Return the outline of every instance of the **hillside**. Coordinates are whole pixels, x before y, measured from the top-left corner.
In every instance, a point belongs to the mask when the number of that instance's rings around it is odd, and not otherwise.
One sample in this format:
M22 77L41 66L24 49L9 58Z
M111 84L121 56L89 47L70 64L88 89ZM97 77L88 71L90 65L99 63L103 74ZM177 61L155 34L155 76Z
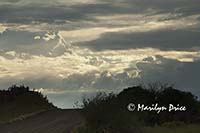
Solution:
M15 85L5 90L0 90L0 123L5 123L14 121L19 119L23 119L25 118L44 111L51 110L56 108L53 104L49 102L45 96L39 92L33 91L30 90L29 87L23 86L17 86Z

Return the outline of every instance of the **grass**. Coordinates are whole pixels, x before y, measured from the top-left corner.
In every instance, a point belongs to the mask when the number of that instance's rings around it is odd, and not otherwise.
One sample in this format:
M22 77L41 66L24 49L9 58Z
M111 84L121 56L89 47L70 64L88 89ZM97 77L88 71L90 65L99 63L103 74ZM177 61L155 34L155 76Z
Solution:
M172 128L168 127L163 127L159 126L155 127L147 127L143 128L143 132L146 133L200 133L200 123L199 125L197 124L190 124L192 125L188 125L177 127L170 127Z
M200 124L192 124L188 125L175 127L165 127L161 126L151 127L144 127L137 133L200 133ZM98 131L94 131L87 128L83 126L82 127L78 127L75 129L74 129L73 133L99 133ZM108 133L110 132L105 132ZM135 133L137 132L132 132ZM110 133L112 133L111 131Z

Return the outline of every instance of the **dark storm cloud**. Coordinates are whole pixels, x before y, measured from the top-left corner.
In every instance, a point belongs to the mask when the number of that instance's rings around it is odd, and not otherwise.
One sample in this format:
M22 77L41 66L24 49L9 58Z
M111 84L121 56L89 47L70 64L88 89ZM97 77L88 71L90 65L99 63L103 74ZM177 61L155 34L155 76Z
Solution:
M109 3L107 4L91 4L81 5L65 6L67 5L59 6L58 5L52 6L53 5L47 6L42 6L38 4L28 5L23 6L15 5L0 5L0 22L5 23L20 23L18 24L30 23L34 21L38 22L55 23L65 23L66 19L68 21L75 21L90 20L94 20L94 18L97 14L100 15L118 13L127 13L132 11L136 9L132 8L134 9L121 8L119 11L119 7L117 7Z
M99 3L93 4L63 5L56 5L56 0L54 5L46 2L46 6L44 3L36 2L34 5L31 0L29 4L21 5L15 4L11 4L5 5L0 3L0 22L9 23L30 23L33 21L43 22L50 23L65 23L65 20L72 21L91 20L95 21L94 17L97 15L129 14L141 13L146 12L150 9L156 10L152 15L166 13L180 14L175 17L181 17L191 15L199 14L200 10L198 2L198 0L168 0L170 1L162 0L116 0L114 3L113 0L106 1L102 0L99 0ZM19 2L19 0L11 0L6 2L14 3ZM54 20L61 20L59 22ZM172 17L167 19L173 19ZM53 2L55 1L51 1L51 3Z
M70 6L64 5L59 5L51 6L53 5L46 6L38 4L26 5L21 6L17 5L0 5L0 22L7 23L13 23L24 24L31 23L34 21L41 23L40 22L60 24L67 23L64 21L80 21L85 20L96 21L95 17L98 15L120 14L133 13L141 13L144 11L137 8L139 7L134 6L134 8L126 7L118 5L114 5L111 3L101 3L99 4L92 4L74 5Z
M134 7L138 9L138 11L141 11L149 9L154 9L156 12L156 14L165 13L167 13L182 14L178 17L191 15L198 14L199 14L200 10L199 5L197 3L200 1L196 0L189 0L191 1L185 0L121 0L122 5L123 4L126 3L128 7Z
M34 5L20 6L14 6L6 5L8 6L2 5L0 7L0 22L5 23L9 23L28 24L33 22L46 23L65 23L61 21L70 20L68 21L87 19L87 16L86 16L80 12L77 11L69 7L49 6L51 7L45 6L36 5L32 4ZM60 22L57 21L61 20L60 21Z
M117 0L113 2L113 0L98 0L102 2L107 2L105 3L92 4L88 4L72 6L73 8L74 9L80 12L88 14L95 14L106 15L103 13L112 14L122 14L141 13L147 11L149 11L149 9L153 9L158 12L155 13L180 13L186 15L190 15L199 14L200 10L200 6L195 3L197 3L200 1L196 0L190 0L192 1L184 0L167 0L169 1L163 0Z
M156 56L156 60L149 58L144 61L149 61L147 62L141 62L137 64L138 69L142 71L139 73L141 81L146 82L146 83L158 81L166 83L175 83L175 85L179 88L191 91L195 94L199 96L200 96L199 86L200 86L199 80L200 78L200 70L199 72L200 65L200 61L198 60L197 60L194 62L181 62L177 60L169 59L165 58L161 56Z
M4 2L15 3L20 1L22 0L1 0L0 4L2 2Z
M166 29L164 30L160 30L145 32L122 33L109 33L105 34L101 37L99 39L88 42L83 42L85 43L80 44L80 46L87 46L95 50L104 50L108 49L117 50L129 49L142 48L146 48L148 47L155 48L163 50L195 50L193 49L200 46L200 38L199 40L200 33L199 31L183 29L171 30Z

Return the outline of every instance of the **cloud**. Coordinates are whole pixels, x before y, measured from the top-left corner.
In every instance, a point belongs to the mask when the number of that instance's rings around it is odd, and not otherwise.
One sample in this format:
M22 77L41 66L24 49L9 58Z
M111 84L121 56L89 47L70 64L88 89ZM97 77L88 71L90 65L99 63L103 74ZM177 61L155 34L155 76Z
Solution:
M97 3L97 1L95 0L83 0L85 1L77 0L73 0L69 1L63 0L42 0L44 1L36 0L1 0L0 4L4 5L2 4L17 5L28 5L35 4L42 5L40 4L44 5L42 4L49 5L71 5L84 4Z
M147 13L153 15L168 13L174 14L175 16L164 19L180 19L178 18L194 15L199 15L199 5L197 4L198 0L190 0L192 1L184 0L176 0L172 1L172 0L168 1L162 0L149 0L151 1L143 0L118 0L114 2L111 0L107 1L103 0L90 0L84 1L76 0L68 1L60 0L54 1L56 0L35 1L31 0L27 1L22 0L20 1L12 0L8 2L12 4L1 4L3 2L0 2L1 8L0 9L0 13L1 17L0 22L13 23L19 23L21 24L28 23L30 24L34 22L44 23L49 23L62 24L67 22L65 21L79 21L86 20L95 21L95 17L98 16L112 15L121 14L142 14Z
M5 30L6 32L7 27L2 24L0 24L0 34L2 34Z
M94 39L98 39L96 43L101 43L102 39L106 38L102 43L106 43L109 38L115 38L112 36L129 36L127 35L122 35L127 32L131 33L131 32L136 34L136 37L138 32L149 32L143 36L151 36L150 31L157 32L163 32L162 28L163 29L175 30L180 29L184 30L188 28L192 28L197 29L199 26L199 9L197 4L195 4L197 0L193 0L189 2L186 0L165 1L151 0L151 2L144 0L139 1L137 0L117 0L117 2L100 0L89 0L82 2L78 0L75 0L68 2L61 0L58 1L52 0L50 2L42 1L44 2L38 1L34 2L31 0L24 2L27 4L21 4L25 1L21 0L17 5L15 4L1 5L0 12L0 22L4 23L8 27L13 30L23 30L32 32L36 30L41 32L52 31L61 31L67 40L71 41L75 43L84 42L88 43L88 45L95 43ZM98 49L103 49L105 48L100 48L99 44L94 44L91 48ZM116 46L109 46L119 50L122 44L116 44ZM118 40L120 41L125 42L125 48L127 45L129 38L125 38L125 40ZM140 34L141 37L144 34Z
M71 91L74 92L87 92L106 91L118 91L126 87L141 83L147 83L159 81L163 82L176 83L177 88L179 88L191 91L199 96L200 94L198 90L199 84L198 80L199 76L198 68L200 67L200 61L196 60L193 62L183 62L173 59L165 58L159 55L151 56L139 61L133 62L129 62L127 68L118 68L117 72L111 71L108 69L105 70L100 68L95 70L87 69L82 73L78 70L75 72L76 67L72 68L67 68L65 69L58 65L54 66L49 64L49 69L47 65L39 70L37 65L29 68L25 65L26 69L21 68L17 64L17 69L21 69L21 70L12 69L1 66L0 73L1 71L1 80L0 84L5 87L10 85L14 83L21 84L25 84L30 86L34 88L43 88L45 94L63 94ZM80 70L84 70L83 66ZM13 75L11 71L11 70L13 71ZM112 65L109 66L112 67Z
M15 52L20 54L21 53L33 55L40 55L52 57L63 55L66 52L70 52L71 54L71 51L67 48L69 44L65 42L59 34L58 32L37 32L23 31L7 30L0 34L0 38L1 42L0 45L2 53L6 53L11 51L15 51Z
M24 84L34 88L42 90L44 94L47 94L51 101L54 101L58 105L64 107L72 107L72 103L64 104L62 100L66 100L71 101L76 99L80 100L83 94L92 94L98 91L106 91L110 92L112 91L116 92L126 87L135 85L144 81L148 83L157 81L157 80L165 82L176 82L180 87L188 88L195 92L197 91L198 83L194 78L198 78L198 69L200 56L199 52L162 51L154 49L142 49L111 51L103 51L95 52L88 49L77 48L71 46L76 54L65 54L55 57L51 57L39 55L29 55L29 59L25 56L28 56L11 51L6 53L7 57L0 56L0 82L1 88L5 88L13 84ZM187 78L183 76L185 71L186 71L189 76L190 69L195 71L191 71L191 77ZM75 98L63 98L70 93ZM185 81L182 87L181 80ZM174 68L180 67L179 71ZM192 77L194 72L196 76ZM188 79L187 83L185 79ZM188 61L186 64L185 60ZM24 59L23 56L27 58Z
M138 63L137 66L138 69L141 70L139 74L140 76L141 82L145 82L146 83L158 81L166 83L175 83L176 87L180 88L184 90L191 91L195 94L199 96L200 96L199 85L200 85L198 79L200 78L199 76L200 74L198 69L200 66L200 60L197 60L193 62L182 62L172 59L165 58L161 56L155 56L155 58L150 57L143 60L143 62Z
M86 46L95 50L120 50L127 49L148 48L154 48L162 50L176 50L185 51L199 49L200 39L199 41L200 32L190 29L163 29L161 30L156 30L145 32L141 32L121 33L106 33L96 40L89 41L89 42L80 43L79 46Z
M0 77L3 79L1 84L5 84L7 79L8 84L8 85L13 83L26 84L36 88L52 89L56 89L58 91L68 89L66 90L80 89L84 90L91 89L91 90L106 89L110 90L115 89L123 88L123 86L131 86L135 81L130 79L134 79L139 76L139 71L145 71L142 67L138 67L139 63L144 59L150 56L154 56L159 55L165 58L179 62L192 62L197 61L200 57L199 52L193 52L167 51L167 52L154 49L138 49L130 50L112 51L108 51L94 52L88 49L84 49L78 48L71 46L70 48L74 52L71 54L65 53L59 56L54 57L39 55L34 55L22 53L18 53L14 51L10 51L0 56Z

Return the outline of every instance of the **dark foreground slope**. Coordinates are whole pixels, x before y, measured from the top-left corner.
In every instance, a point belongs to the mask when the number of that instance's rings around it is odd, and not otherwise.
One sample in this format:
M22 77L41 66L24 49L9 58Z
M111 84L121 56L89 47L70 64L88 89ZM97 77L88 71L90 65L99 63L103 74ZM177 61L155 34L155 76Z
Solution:
M73 129L74 128L80 125L82 121L82 117L80 115L78 110L63 110L55 109L57 110L46 111L48 112L43 112L31 117L25 119L21 121L16 121L9 124L4 124L0 125L0 132L3 133L70 133Z
M63 110L59 109L49 102L46 96L39 92L35 91L26 86L17 86L15 85L5 90L0 90L0 133L70 133L73 128L77 126L82 122L82 118L79 113L79 110Z
M28 117L44 111L55 109L57 108L51 103L48 100L42 93L36 91L30 90L29 91L29 87L23 86L15 86L15 85L5 90L0 90L0 123L6 123L14 121Z

